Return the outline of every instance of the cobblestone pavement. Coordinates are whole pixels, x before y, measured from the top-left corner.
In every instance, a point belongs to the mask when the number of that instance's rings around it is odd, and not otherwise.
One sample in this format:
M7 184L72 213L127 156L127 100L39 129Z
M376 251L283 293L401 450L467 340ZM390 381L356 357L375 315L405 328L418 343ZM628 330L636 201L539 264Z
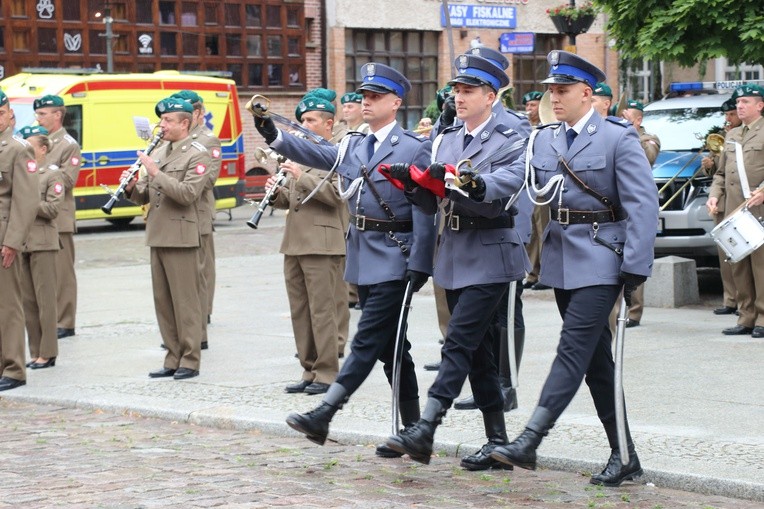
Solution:
M398 507L437 508L490 507L554 508L743 509L759 507L761 503L660 488L632 483L615 490L588 485L588 473L569 473L549 470L469 472L460 469L456 458L435 458L428 467L405 459L385 460L375 457L373 447L330 443L320 448L301 438L279 437L256 431L227 430L156 419L129 413L120 415L86 409L76 409L0 400L0 458L4 467L0 491L0 507L139 508L170 507L197 507L256 508L265 507L324 508L363 507L368 509Z

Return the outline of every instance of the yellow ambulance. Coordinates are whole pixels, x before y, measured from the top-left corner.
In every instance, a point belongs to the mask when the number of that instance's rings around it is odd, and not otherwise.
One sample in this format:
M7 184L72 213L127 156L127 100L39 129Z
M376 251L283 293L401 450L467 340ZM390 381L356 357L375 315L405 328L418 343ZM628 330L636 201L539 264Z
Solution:
M77 140L82 150L82 165L74 192L77 219L106 219L118 224L125 224L141 214L141 208L123 198L113 207L111 216L100 210L110 197L104 186L117 189L122 171L136 162L136 150L147 148L148 140L142 140L136 132L134 117L146 117L153 123L158 121L153 109L158 101L180 90L187 89L195 91L203 98L206 111L206 125L222 142L222 165L215 189L217 210L230 209L243 204L245 169L243 133L236 84L230 79L168 71L143 74L108 74L78 70L53 69L49 70L29 70L0 81L0 87L8 97L16 117L16 129L35 122L33 100L48 94L61 95L67 108L64 125L69 134Z

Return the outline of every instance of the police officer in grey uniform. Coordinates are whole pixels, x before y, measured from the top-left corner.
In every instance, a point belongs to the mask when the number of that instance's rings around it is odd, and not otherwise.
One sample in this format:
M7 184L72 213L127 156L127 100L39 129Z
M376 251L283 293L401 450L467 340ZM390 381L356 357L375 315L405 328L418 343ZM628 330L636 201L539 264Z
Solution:
M347 235L345 280L358 285L360 299L364 304L350 352L336 379L317 408L305 414L292 413L286 422L316 444L324 444L331 419L368 376L377 360L383 361L385 373L391 383L397 324L407 283L411 282L414 291L419 291L432 272L435 231L434 217L412 206L401 191L375 170L382 163L404 162L424 167L430 163L431 140L402 129L396 122L395 116L403 98L410 89L410 82L396 70L382 64L368 63L361 68L363 82L357 91L363 95L364 119L371 129L368 134L348 135L338 146L318 145L276 129L271 118L255 118L256 127L269 145L285 157L312 167L329 169L335 166L346 187L342 193L350 211L350 225ZM400 412L403 425L411 425L419 419L418 386L408 340L404 340L400 384ZM381 445L376 452L383 456L401 456Z
M513 209L508 208L509 195L483 202L480 189L466 184L469 194L446 189L446 225L442 234L435 265L435 282L445 289L451 317L442 352L442 361L436 379L428 392L428 400L418 424L388 438L387 446L425 464L430 463L434 432L469 376L475 403L482 412L488 443L477 453L463 458L461 465L470 470L481 470L502 465L489 457L493 448L508 441L504 421L504 400L494 353L495 337L499 331L499 306L507 292L509 282L522 280L530 265L521 236L514 228ZM445 130L435 141L433 162L427 170L432 178L440 180L445 176L445 163L453 164L468 158L472 165L463 173L489 175L495 178L512 177L507 168L524 152L526 138L503 124L492 109L497 92L509 82L504 70L490 61L477 55L465 54L455 60L459 73L450 83L455 91L455 102L462 125ZM412 188L411 199L426 211L434 212L439 208L434 194L421 188ZM408 168L395 165L390 174L410 184L411 176L406 174Z
M577 55L562 51L553 51L547 56L551 69L547 80L555 113L559 122L539 131L534 143L529 143L528 153L512 167L519 179L526 158L530 157L532 185L544 199L551 199L551 220L544 237L541 281L553 288L563 323L557 354L535 410L523 433L509 445L497 447L491 455L495 460L529 469L536 468L536 449L575 395L583 378L589 387L599 417L605 429L612 452L605 470L591 478L591 483L615 486L641 475L642 470L626 425L629 460L627 465L621 465L615 418L614 362L611 351L612 338L608 326L608 316L622 289L628 306L631 294L651 273L658 208L657 194L649 165L635 129L619 119L602 117L592 108L591 95L596 83L606 79L601 70ZM485 201L507 193L487 179Z

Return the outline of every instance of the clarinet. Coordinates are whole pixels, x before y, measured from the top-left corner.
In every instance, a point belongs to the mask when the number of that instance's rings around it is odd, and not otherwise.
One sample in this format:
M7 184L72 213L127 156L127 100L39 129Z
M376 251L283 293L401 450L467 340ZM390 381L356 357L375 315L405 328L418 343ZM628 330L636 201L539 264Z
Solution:
M102 185L110 196L108 202L100 208L105 214L110 215L114 206L123 196L128 183L131 182L140 169L141 165L139 157L131 166L129 175L120 181L120 184L115 191L111 191L109 187L103 184ZM159 131L154 137L145 151L146 156L151 154L151 153L161 141L164 135L164 131Z
M259 222L271 199L277 190L284 185L286 178L285 170L281 169L275 175L276 180L273 186L268 190L259 204L256 211L249 221L245 224L254 229L257 229Z

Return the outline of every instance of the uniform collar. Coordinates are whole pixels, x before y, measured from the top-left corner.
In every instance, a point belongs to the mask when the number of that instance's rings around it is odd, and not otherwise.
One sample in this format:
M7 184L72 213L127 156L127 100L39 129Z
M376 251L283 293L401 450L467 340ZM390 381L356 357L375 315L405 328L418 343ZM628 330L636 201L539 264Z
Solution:
M492 112L491 116L490 114L487 119L473 130L469 132L467 132L466 128L466 124L464 124L464 127L465 135L472 135L475 139L476 135L481 133L488 123L493 119L494 115Z
M762 117L763 116L759 116L758 118L753 121L749 124L745 124L743 123L742 125L746 126L750 129L749 130L751 129L761 121Z
M376 144L381 144L388 136L395 127L396 127L397 123L394 119L392 122L386 125L377 131L373 133L377 140Z
M592 106L589 111L575 124L571 127L566 121L564 125L566 131L572 128L578 134L580 134L584 127L588 122L594 112L594 108Z

